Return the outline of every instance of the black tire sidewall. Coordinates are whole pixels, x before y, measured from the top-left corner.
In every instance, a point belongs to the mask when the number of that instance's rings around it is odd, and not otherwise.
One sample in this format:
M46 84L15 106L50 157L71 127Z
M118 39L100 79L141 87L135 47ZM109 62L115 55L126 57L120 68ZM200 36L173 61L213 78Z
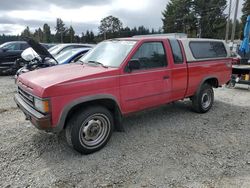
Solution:
M96 106L94 107L89 107L84 110L79 112L72 117L71 120L68 125L67 125L69 129L70 139L72 147L79 152L84 154L88 154L92 153L101 149L106 145L110 138L112 134L114 126L114 122L113 117L110 111L107 109L101 106ZM83 125L82 124L88 117L96 113L101 114L103 114L109 119L110 123L110 128L108 132L107 131L107 136L105 136L105 140L97 147L94 148L88 147L81 142L79 135L80 130Z
M210 110L213 105L214 101L214 92L212 86L208 84L204 84L201 88L201 90L200 90L198 99L199 101L199 107L201 112L204 113ZM204 93L210 93L211 101L208 107L207 108L203 108L202 103L202 97Z

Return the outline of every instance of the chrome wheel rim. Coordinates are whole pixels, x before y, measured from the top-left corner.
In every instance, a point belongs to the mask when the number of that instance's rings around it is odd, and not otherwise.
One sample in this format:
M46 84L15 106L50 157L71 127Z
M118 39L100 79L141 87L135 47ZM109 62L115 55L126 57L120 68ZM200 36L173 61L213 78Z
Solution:
M208 91L205 93L203 93L201 100L202 107L203 109L207 109L210 105L212 100L211 94L212 93Z
M110 131L111 124L109 119L106 115L102 114L94 114L90 116L82 123L81 128L79 134L80 139L81 143L87 147L92 148L98 147L100 145L106 140Z

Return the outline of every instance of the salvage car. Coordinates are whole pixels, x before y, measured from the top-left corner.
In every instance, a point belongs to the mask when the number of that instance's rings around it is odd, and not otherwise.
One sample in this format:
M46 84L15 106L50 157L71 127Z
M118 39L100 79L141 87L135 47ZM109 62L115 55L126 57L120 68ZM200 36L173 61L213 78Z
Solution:
M56 44L50 43L41 43L42 47L43 46L47 49L49 49L55 46L56 46Z
M14 63L18 58L21 58L21 54L24 50L28 48L30 46L24 41L14 41L10 42L7 42L1 45L0 46L0 74L4 73L8 73L12 71L10 70Z
M52 54L54 56L64 52L71 49L80 48L92 48L96 45L90 44L82 44L74 43L71 43L67 44L59 44L49 49L50 54Z
M49 67L57 65L60 65L69 63L76 62L86 53L92 48L90 48L84 47L86 48L81 48L69 49L57 55L53 56L50 52L45 49L44 45L42 45L31 39L26 40L31 47L27 49L21 54L22 58L22 59L17 60L15 64L15 69L19 69L18 70L16 74L16 77L23 73L24 73L37 69Z
M39 129L51 132L59 132L65 130L67 142L77 151L84 154L92 153L99 150L105 146L109 140L114 129L120 131L124 130L122 122L123 117L136 112L187 98L191 99L194 112L204 113L210 110L214 102L214 93L213 89L221 86L230 80L232 69L230 51L224 42L220 40L204 39L191 39L187 38L179 39L168 37L145 37L136 38L125 38L108 40L100 43L77 63L36 70L19 76L17 83L17 93L15 97L16 104L24 113L27 119Z

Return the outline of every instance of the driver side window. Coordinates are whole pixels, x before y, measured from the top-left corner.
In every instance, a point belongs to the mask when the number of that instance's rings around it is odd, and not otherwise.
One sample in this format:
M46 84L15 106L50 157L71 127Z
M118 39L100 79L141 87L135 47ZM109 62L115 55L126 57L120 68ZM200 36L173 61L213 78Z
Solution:
M131 60L135 60L139 62L140 66L139 65L139 70L147 69L151 69L156 68L163 67L167 66L167 62L166 57L165 50L162 42L147 42L141 45L141 46L134 55Z

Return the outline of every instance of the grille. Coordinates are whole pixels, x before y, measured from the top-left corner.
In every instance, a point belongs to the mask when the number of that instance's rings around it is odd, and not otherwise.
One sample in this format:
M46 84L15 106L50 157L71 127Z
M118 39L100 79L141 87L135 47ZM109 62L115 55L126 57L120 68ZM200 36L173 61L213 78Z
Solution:
M24 101L32 107L34 107L34 97L20 88L19 86L18 88L18 93Z

